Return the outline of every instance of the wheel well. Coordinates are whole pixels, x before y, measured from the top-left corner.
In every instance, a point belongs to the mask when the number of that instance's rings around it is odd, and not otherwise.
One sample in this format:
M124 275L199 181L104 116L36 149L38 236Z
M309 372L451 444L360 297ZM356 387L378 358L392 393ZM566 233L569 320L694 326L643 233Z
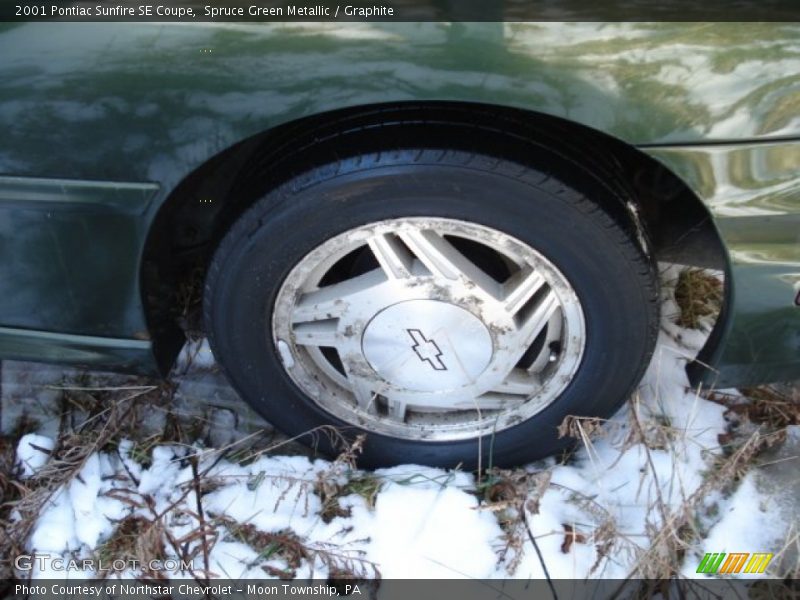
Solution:
M197 336L202 332L201 307L204 276L215 248L233 222L253 203L271 189L314 166L363 153L420 146L475 150L531 164L560 155L582 165L593 177L590 185L610 187L627 200L626 206L604 204L604 210L638 228L639 237L646 237L656 259L725 270L728 265L724 248L706 207L676 175L640 150L606 134L560 118L519 109L463 103L431 102L355 107L312 116L284 124L247 139L219 153L187 176L171 193L155 218L143 254L142 287L146 314L157 358L164 371L171 365L186 335ZM573 177L562 169L555 176Z

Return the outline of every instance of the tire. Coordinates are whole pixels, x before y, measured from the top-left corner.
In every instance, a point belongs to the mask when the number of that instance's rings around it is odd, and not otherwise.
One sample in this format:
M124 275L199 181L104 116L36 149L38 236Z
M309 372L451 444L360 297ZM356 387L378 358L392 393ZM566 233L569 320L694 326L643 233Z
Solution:
M655 268L632 222L618 217L625 197L603 185L595 185L596 202L583 194L591 177L574 164L574 184L513 161L470 152L419 148L367 154L315 167L267 193L233 224L216 251L207 276L204 304L206 327L213 352L239 394L278 429L330 454L336 451L327 437L308 433L330 424L349 436L367 434L359 464L370 467L409 463L442 467L509 466L539 459L567 449L575 440L558 437L557 428L568 415L607 418L625 401L638 383L651 357L657 333L658 295Z

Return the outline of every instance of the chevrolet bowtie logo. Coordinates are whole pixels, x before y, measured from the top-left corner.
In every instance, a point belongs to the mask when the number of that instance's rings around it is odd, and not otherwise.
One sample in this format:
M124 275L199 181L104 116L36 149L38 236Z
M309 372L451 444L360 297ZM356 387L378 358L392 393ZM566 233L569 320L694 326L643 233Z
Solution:
M441 359L442 353L437 343L433 340L428 340L419 329L406 329L414 343L412 348L420 359L429 363L434 370L441 371L448 369Z

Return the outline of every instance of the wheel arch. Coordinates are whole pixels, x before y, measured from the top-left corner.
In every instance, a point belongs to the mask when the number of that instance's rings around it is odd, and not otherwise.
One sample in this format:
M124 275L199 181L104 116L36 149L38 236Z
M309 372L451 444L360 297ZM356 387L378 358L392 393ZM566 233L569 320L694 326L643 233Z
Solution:
M170 368L184 340L184 334L200 335L203 280L215 247L235 220L266 192L309 168L350 155L411 144L449 145L509 156L521 162L535 162L537 152L554 152L582 161L587 171L631 200L624 206L603 206L608 211L637 229L642 239L647 238L655 259L712 268L728 272L727 253L706 206L677 175L641 150L605 133L565 119L531 111L491 105L455 102L413 102L353 107L319 114L276 126L225 149L188 174L166 197L152 223L143 253L141 279L143 302L155 353L162 370ZM722 314L701 356L710 356L719 342L724 319Z

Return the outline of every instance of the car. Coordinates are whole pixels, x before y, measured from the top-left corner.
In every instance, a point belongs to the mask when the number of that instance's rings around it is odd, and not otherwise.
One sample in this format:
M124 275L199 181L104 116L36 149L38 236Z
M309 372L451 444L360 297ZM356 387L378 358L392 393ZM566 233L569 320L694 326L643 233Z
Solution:
M707 342L687 371L691 386L734 387L800 378L800 27L795 23L506 23L338 22L70 23L38 21L0 25L0 357L166 376L190 332L204 332L224 373L241 396L281 431L332 450L315 432L329 425L349 435L367 434L361 464L380 467L401 462L439 466L512 465L551 455L569 447L557 428L570 415L609 418L634 391L649 364L660 329L658 261L712 268L724 275L724 307Z

